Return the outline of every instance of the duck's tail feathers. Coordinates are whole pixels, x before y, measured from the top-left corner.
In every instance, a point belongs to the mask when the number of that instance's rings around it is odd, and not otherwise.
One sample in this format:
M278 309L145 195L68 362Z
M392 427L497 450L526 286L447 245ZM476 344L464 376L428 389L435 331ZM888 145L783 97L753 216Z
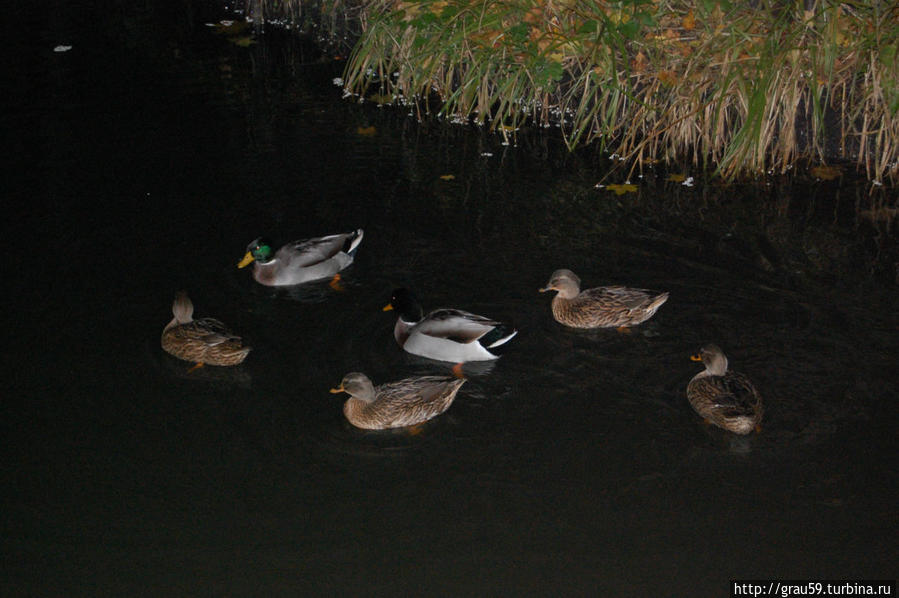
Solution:
M505 324L498 324L478 340L485 348L494 348L504 344L513 338L518 332L515 328Z
M663 304L668 300L669 296L669 292L664 292L654 298L647 308L647 310L655 311Z
M353 257L357 249L363 238L364 232L361 228L353 232L349 233L344 244L343 251L350 256Z

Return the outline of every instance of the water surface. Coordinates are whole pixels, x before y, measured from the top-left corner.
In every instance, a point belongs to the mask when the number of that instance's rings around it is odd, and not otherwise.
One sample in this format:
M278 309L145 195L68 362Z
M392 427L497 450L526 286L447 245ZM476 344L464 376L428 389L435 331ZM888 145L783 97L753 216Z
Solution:
M729 578L888 578L897 574L895 230L858 214L878 205L864 187L832 183L683 187L653 174L640 180L640 192L619 197L593 186L607 174L610 162L591 154L567 155L552 137L525 130L516 147L476 130L428 122L344 100L331 82L341 66L284 41L240 48L218 38L202 25L207 15L126 11L122 17L66 9L45 20L22 14L27 34L15 39L16 108L3 118L13 137L4 194L15 209L3 224L9 304L5 313L3 432L5 449L4 595L350 594L725 595ZM378 382L447 370L448 365L405 355L391 338L395 315L381 312L394 286L414 287L427 308L456 307L513 322L521 330L499 362L474 367L453 408L417 433L356 431L341 416L341 399L327 392L348 371L361 370ZM293 289L264 289L235 266L249 241L263 234L282 241L365 228L356 263L344 273L342 293L320 282ZM569 330L553 322L541 287L560 266L574 269L588 286L619 283L670 291L671 298L652 320L629 333ZM762 433L742 439L703 425L686 402L684 387L697 368L687 357L705 342L716 342L756 383L768 404ZM219 317L245 336L255 349L240 368L197 370L162 353L158 339L178 289L189 291L199 316ZM51 47L65 41L74 49L57 55Z

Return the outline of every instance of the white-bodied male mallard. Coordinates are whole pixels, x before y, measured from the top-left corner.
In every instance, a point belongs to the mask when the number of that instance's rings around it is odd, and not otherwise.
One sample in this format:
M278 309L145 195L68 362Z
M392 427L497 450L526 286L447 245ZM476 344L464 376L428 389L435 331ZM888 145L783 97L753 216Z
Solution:
M762 399L752 382L744 375L728 369L728 361L722 350L714 344L703 346L699 353L691 356L690 360L703 362L705 369L693 377L687 386L686 393L689 401L694 410L707 421L719 427L737 434L745 435L754 430L759 431L764 409Z
M332 277L352 263L357 249L363 238L363 230L359 229L352 232L296 241L285 245L275 252L267 239L259 238L250 243L244 257L238 264L238 268L242 268L254 262L253 276L258 283L269 286L280 286L293 285Z
M241 337L235 335L219 320L212 318L192 319L194 307L186 293L179 292L174 300L172 309L174 317L164 328L161 338L161 346L165 351L182 360L194 362L198 365L206 364L221 366L232 366L242 363L252 348L243 345Z
M429 420L445 412L453 402L459 389L464 384L465 379L446 376L423 376L407 378L375 387L369 378L362 373L354 372L346 374L337 388L330 389L331 393L345 392L351 396L344 404L343 411L348 421L354 426L365 429L382 429L412 426Z
M471 361L497 360L498 356L488 351L507 342L517 334L517 330L510 326L479 315L455 309L437 309L424 316L421 306L413 294L407 289L402 288L394 290L390 302L383 309L397 311L398 316L394 331L395 340L407 352L432 359L456 363Z
M553 273L547 285L539 290L541 292L558 291L552 302L552 312L555 319L564 325L577 328L627 327L642 323L654 315L659 308L669 298L669 293L619 286L609 286L580 290L580 280L571 270L561 269Z

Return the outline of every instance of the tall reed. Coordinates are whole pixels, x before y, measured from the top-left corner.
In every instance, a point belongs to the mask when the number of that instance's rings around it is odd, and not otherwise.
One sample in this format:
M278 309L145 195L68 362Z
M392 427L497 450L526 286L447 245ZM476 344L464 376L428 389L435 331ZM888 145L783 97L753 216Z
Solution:
M819 161L836 158L855 160L874 180L899 178L899 6L880 0L761 0L751 3L705 0L366 0L360 12L361 34L346 69L345 80L349 92L413 104L422 113L435 108L440 115L478 123L509 137L524 123L559 126L569 148L595 142L639 168L652 160L687 160L728 177L755 172L786 171L800 160Z

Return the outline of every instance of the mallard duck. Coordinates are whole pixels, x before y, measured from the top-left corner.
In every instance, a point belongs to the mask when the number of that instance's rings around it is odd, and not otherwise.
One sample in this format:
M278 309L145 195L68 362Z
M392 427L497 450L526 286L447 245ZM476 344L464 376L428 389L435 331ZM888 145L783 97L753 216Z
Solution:
M348 421L354 426L365 429L382 429L412 426L429 420L445 412L453 402L460 387L465 383L465 379L446 376L424 376L407 378L375 387L370 379L362 373L354 372L346 374L337 388L330 389L331 393L345 392L351 396L344 404L343 411Z
M222 366L230 366L239 364L244 361L251 348L243 345L241 337L235 335L219 320L212 318L192 319L194 306L185 292L179 292L174 300L172 309L174 317L164 328L161 338L161 346L165 351L182 360L195 362L199 366L203 364Z
M576 328L627 327L641 323L650 318L669 297L669 293L618 286L599 287L581 291L579 278L570 270L560 269L553 273L547 285L539 290L541 292L558 291L552 302L552 312L555 319L562 324Z
M703 362L705 369L693 377L687 386L686 393L692 408L707 421L719 427L744 436L754 430L758 431L764 410L762 399L752 382L744 375L728 369L728 361L722 350L713 343L703 347L699 353L691 356L690 360Z
M456 363L470 361L497 360L498 356L488 351L505 343L517 334L517 330L510 326L478 315L455 309L438 309L425 315L415 296L407 288L394 290L390 302L382 310L397 310L398 316L393 334L399 345L407 352L432 359Z
M272 244L266 238L258 238L249 244L244 258L237 264L238 268L242 268L254 262L253 274L256 281L266 286L279 286L292 285L332 277L352 263L357 249L363 238L363 229L352 232L296 241L285 245L273 253Z

